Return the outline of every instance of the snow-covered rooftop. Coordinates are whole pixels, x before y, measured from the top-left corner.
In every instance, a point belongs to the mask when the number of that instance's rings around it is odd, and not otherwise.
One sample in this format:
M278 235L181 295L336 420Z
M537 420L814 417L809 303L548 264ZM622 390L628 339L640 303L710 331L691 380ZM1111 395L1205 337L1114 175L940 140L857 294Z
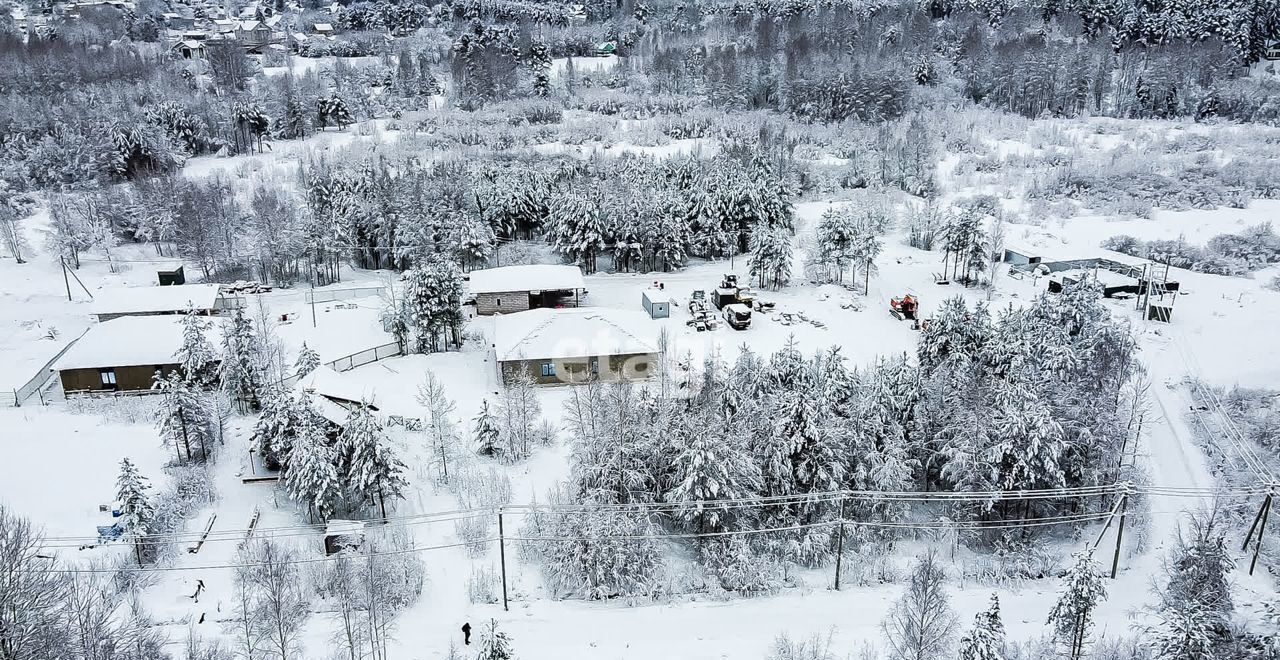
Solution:
M582 274L578 267L569 265L521 265L471 271L469 289L472 294L521 291L568 290L585 288Z
M304 391L333 399L355 402L364 402L376 406L376 394L374 389L347 376L325 365L323 365L301 378L295 386L295 391Z
M537 309L494 317L494 347L498 361L658 353L658 325L642 311L598 308L571 308L567 309Z
M112 314L137 314L184 311L190 302L198 310L214 309L221 288L215 284L191 284L185 285L138 287L128 287L104 289L95 294L91 311L93 315Z
M182 316L126 316L95 324L52 366L53 370L175 364L174 356L182 345ZM206 336L217 352L221 343L221 325L214 320Z

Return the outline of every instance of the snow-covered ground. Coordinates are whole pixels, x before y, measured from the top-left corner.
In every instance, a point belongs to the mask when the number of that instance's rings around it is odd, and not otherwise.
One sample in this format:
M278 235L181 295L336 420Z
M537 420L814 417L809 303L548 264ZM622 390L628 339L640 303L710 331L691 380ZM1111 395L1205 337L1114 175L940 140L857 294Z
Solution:
M421 601L401 615L390 657L416 660L444 657L462 622L498 617L528 660L587 657L712 659L762 657L776 635L832 635L837 647L851 653L865 643L878 644L884 610L903 588L898 585L850 585L832 592L830 571L803 574L806 587L770 597L729 601L688 599L640 605L555 600L543 593L537 570L509 551L512 609L470 603L465 585L473 569L497 565L497 548L474 560L456 546L422 551L429 579ZM725 272L747 277L746 260L695 263L677 273L588 275L588 305L640 310L641 292L660 282L660 296L672 299L670 318L653 322L670 334L673 357L698 359L714 350L730 359L743 345L765 354L795 340L806 352L837 344L853 366L916 350L917 332L886 313L889 297L916 294L926 317L949 295L986 301L987 291L934 284L940 255L906 247L897 235L889 238L866 296L859 287L809 284L798 274L791 287L761 295L777 304L775 311L756 315L749 329L698 332L687 325L686 302L694 289L711 290ZM1153 380L1157 418L1142 451L1154 486L1209 489L1215 482L1181 415L1190 403L1181 381L1191 375L1216 385L1273 386L1280 378L1280 344L1272 336L1280 315L1280 293L1263 288L1263 279L1228 278L1174 270L1182 286L1171 325L1144 321L1128 301L1108 301L1115 315L1130 321ZM158 484L167 455L147 415L65 403L55 397L51 406L0 407L0 501L42 524L51 537L91 537L105 516L97 508L113 499L118 461L128 455ZM260 534L295 539L315 552L320 536L302 525L294 506L265 484L241 481L250 472L247 417L233 417L213 477L221 499L188 521L192 532L216 513L215 537L196 554L183 554L145 593L145 602L176 642L184 638L189 621L209 616L201 631L211 636L230 596L235 546L255 507L261 511ZM25 224L37 253L24 265L0 259L0 391L25 383L51 355L89 326L87 297L73 279L70 303L59 265L39 248L40 217ZM458 352L396 357L357 368L342 375L374 394L387 414L418 416L417 387L429 370L445 383L463 429L499 387L487 341L477 341ZM1280 203L1269 200L1238 209L1155 213L1149 221L1082 216L1045 227L1012 224L1006 231L1011 240L1068 256L1101 256L1100 241L1122 232L1146 239L1185 236L1194 243L1275 217ZM260 300L291 356L306 342L328 361L393 341L378 322L382 299L373 295L315 305L315 320L302 288L265 293ZM1172 538L1181 515L1204 502L1196 497L1152 497L1146 549L1125 548L1121 573L1097 618L1100 633L1122 634L1146 601L1162 547ZM964 623L998 591L1012 639L1039 636L1059 585L1049 578L1020 585L952 584L954 603ZM284 173L310 154L364 139L351 128L342 133L330 131L265 154L230 159L196 158L185 167L188 177L231 171L243 177ZM133 245L116 252L114 266L91 254L77 274L90 292L105 286L149 286L157 263L170 261ZM495 466L512 480L515 503L536 501L567 474L566 449L562 443L538 449L532 459L514 466ZM454 498L421 477L430 452L414 434L397 435L415 473L413 492L394 512L402 518L455 510ZM989 298L994 307L1025 304L1046 287L1047 279L1004 277ZM420 519L408 526L422 549L457 544L453 524ZM1241 607L1249 608L1275 592L1264 570L1250 578L1236 571ZM326 647L328 618L317 614L307 625L308 657L319 657ZM549 387L538 391L545 417L558 423L569 388ZM662 147L610 146L662 156L711 148L705 141L674 141ZM799 227L806 232L833 202L817 199L797 205ZM386 274L345 272L341 288L385 285ZM492 318L472 319L467 331L492 338ZM61 547L58 556L73 561L105 553ZM574 65L612 66L613 58L583 58ZM188 597L199 579L208 589L198 603ZM1015 143L1000 147L1011 154L1026 145ZM579 150L552 144L542 151Z

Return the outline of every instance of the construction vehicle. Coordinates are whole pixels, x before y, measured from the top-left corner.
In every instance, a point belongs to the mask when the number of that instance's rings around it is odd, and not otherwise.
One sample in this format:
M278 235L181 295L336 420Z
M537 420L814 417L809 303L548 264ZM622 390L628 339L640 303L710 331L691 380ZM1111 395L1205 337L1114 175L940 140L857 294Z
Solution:
M745 330L750 326L752 311L750 307L744 304L738 303L724 305L722 312L725 320L729 326L737 330Z
M714 330L716 326L716 319L706 299L706 292L702 290L694 290L688 302L688 308L691 318L687 321L687 325L694 327L697 331Z
M726 305L741 304L751 309L755 300L755 292L748 287L739 286L738 276L734 274L725 274L720 284L714 293L713 301L717 309L723 309Z
M890 314L900 320L918 320L918 299L909 293L900 298L891 298L890 303Z

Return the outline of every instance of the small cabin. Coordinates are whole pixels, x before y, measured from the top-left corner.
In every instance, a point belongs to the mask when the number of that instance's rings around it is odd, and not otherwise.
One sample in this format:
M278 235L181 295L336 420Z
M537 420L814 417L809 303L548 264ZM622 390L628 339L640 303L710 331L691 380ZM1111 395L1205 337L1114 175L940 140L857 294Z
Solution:
M574 265L520 265L471 271L469 278L469 292L473 299L478 315L519 312L539 308L563 308L579 306L585 287L581 271Z
M660 291L650 290L646 290L642 292L642 306L652 319L669 318L670 314L670 299L661 299L659 296Z

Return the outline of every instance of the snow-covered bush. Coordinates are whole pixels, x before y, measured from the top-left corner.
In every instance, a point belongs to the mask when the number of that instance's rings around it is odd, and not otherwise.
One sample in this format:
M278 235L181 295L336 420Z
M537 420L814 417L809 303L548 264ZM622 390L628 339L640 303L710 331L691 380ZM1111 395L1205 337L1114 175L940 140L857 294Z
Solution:
M197 512L215 502L218 497L216 486L207 468L200 465L176 465L166 469L169 480L164 490L156 494L152 501L154 515L149 526L149 534L163 536L182 531L187 520ZM160 556L167 556L177 551L177 544L156 544L149 547Z
M1142 240L1130 235L1119 234L1104 240L1100 245L1103 249L1109 250L1132 256L1138 257L1143 255L1146 249L1145 244Z
M833 649L834 631L824 637L816 634L806 639L794 640L785 633L779 635L775 640L766 660L834 660L839 657Z
M500 577L494 567L490 566L473 567L468 578L467 585L469 600L472 604L494 604L500 601Z
M522 536L535 538L529 549L542 559L543 574L552 592L560 597L577 597L592 600L640 597L656 597L662 593L664 568L661 543L652 537L658 530L641 509L605 508L578 512L556 513L539 511L528 517ZM562 488L551 493L549 499L554 504L592 504L572 499Z
M491 544L491 530L494 526L493 517L486 513L482 514L473 514L467 517L454 520L454 531L459 541L464 544L468 555L472 558L483 557Z
M782 565L773 558L755 552L748 541L741 535L713 539L703 544L700 549L701 561L722 589L744 596L771 595L784 586L785 571Z

